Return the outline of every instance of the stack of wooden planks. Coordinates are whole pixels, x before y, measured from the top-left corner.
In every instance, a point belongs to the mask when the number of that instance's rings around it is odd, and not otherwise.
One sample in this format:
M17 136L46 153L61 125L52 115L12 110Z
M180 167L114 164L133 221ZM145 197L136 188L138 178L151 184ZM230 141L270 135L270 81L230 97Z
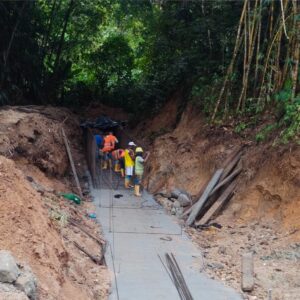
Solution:
M219 214L221 210L227 201L230 199L234 192L237 185L237 177L242 171L241 161L242 153L243 148L242 148L234 152L225 162L223 168L217 170L211 179L207 184L201 193L198 200L188 209L184 212L183 217L187 217L186 223L189 227L195 225L197 226L206 224Z

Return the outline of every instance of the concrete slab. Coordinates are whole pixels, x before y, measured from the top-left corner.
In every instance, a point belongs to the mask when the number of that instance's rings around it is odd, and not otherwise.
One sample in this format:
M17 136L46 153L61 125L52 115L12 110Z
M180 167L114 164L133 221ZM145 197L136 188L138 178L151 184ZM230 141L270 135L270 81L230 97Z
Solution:
M202 253L191 241L174 218L166 214L161 206L157 204L150 194L144 193L140 199L133 196L131 191L125 190L117 190L113 191L107 189L93 190L98 220L101 224L106 238L109 244L106 254L106 261L112 273L112 286L110 300L171 300L180 299L177 291L160 261L158 254L164 259L164 253L169 252L174 253L189 288L194 299L209 300L229 300L242 299L238 293L219 282L210 279L200 271L203 265ZM122 198L114 198L114 194L123 194Z

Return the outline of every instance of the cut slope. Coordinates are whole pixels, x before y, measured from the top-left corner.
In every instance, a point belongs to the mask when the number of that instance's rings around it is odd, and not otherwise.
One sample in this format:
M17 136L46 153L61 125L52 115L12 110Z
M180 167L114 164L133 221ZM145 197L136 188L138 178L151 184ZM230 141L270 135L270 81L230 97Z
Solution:
M61 121L64 121L64 127L70 141L76 167L83 167L84 163L83 152L80 145L81 139L79 124L77 117L65 109L58 108L24 107L19 108L7 108L0 111L0 152L6 156L0 155L0 248L8 250L22 263L27 263L32 269L38 281L38 298L50 300L63 299L106 299L109 285L109 278L106 267L97 265L88 257L73 245L73 240L94 255L101 256L101 246L77 228L68 224L67 219L72 218L80 222L85 229L95 236L99 235L99 226L86 217L87 211L94 211L93 206L89 203L84 202L79 206L75 205L69 201L57 196L56 192L72 192L72 186L67 177L62 177L70 168L64 144L60 132ZM32 181L42 187L42 192L34 185ZM2 294L0 287L0 299L5 298ZM54 173L59 176L53 178Z
M76 141L75 145L80 141L81 131L76 117L69 111L61 108L41 107L30 108L20 107L7 107L0 110L0 154L11 158L24 157L43 171L52 175L63 175L69 167L68 159L60 130L63 120L69 138Z
M272 299L281 299L298 300L300 291L299 286L298 265L300 254L299 240L300 232L300 147L296 145L272 146L272 142L258 144L253 141L254 131L249 139L243 138L234 132L232 126L209 127L199 113L191 105L184 113L177 127L171 132L156 138L151 148L151 156L147 165L144 184L153 193L161 191L166 192L176 188L184 189L193 195L195 200L199 198L199 193L212 176L216 169L221 167L226 158L234 151L244 146L242 161L243 171L238 178L238 187L235 194L220 216L213 220L221 225L221 229L212 228L206 231L188 230L196 242L203 250L207 265L207 271L213 278L217 277L235 288L240 290L240 256L245 252L250 251L254 253L255 287L252 295L258 297L252 299L266 299L268 289L272 288Z

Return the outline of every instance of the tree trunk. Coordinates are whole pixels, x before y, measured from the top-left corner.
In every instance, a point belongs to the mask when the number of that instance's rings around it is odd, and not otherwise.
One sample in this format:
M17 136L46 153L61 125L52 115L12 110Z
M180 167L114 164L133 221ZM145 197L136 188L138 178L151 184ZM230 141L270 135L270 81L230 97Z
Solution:
M65 19L63 28L60 39L58 50L57 50L55 62L53 68L53 73L55 73L57 69L60 59L60 58L62 51L64 40L64 38L68 23L69 19L70 16L73 8L74 0L70 0L69 6L65 16Z
M22 19L23 11L27 2L25 0L24 2L21 9L12 33L7 49L5 52L4 57L4 67L6 67L8 58L10 53L10 52L13 42L17 29Z

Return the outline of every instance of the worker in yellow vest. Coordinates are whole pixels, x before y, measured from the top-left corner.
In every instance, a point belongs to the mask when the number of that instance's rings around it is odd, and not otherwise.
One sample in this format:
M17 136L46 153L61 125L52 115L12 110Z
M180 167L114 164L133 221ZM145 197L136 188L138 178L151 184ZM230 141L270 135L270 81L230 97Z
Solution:
M125 167L125 188L128 188L133 187L131 183L132 177L133 177L134 165L135 156L134 153L134 149L136 146L137 145L133 142L129 142L128 145L127 149L125 149L124 157Z
M148 160L150 153L151 152L146 152L145 156L144 154L143 156L143 150L141 147L137 147L135 151L135 182L134 191L135 189L134 195L138 197L141 197L140 188L141 190L141 183L144 171L144 163Z

